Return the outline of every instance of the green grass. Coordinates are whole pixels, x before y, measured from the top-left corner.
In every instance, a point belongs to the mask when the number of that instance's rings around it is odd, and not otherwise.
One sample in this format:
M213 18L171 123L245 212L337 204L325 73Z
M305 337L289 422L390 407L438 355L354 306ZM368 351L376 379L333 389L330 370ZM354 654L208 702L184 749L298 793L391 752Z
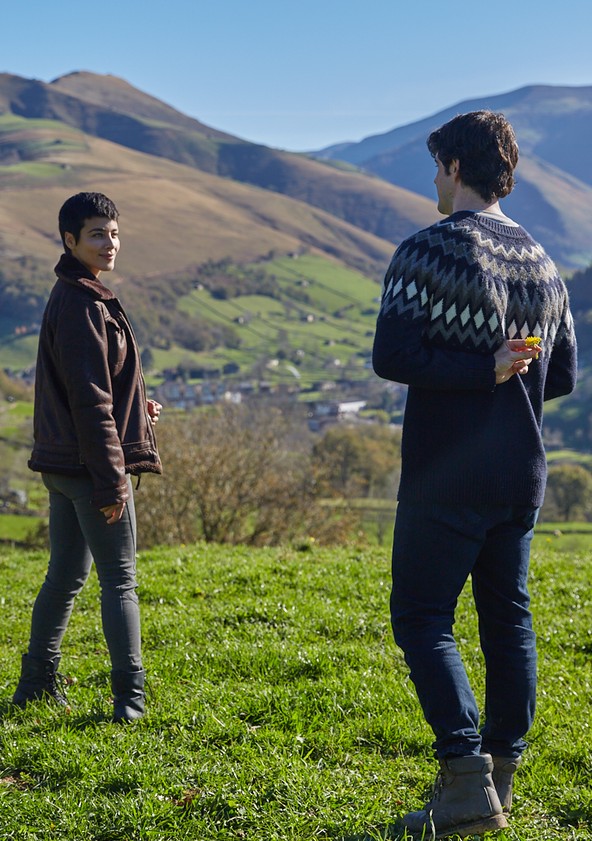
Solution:
M36 357L38 344L38 335L29 334L24 336L16 337L12 335L0 339L0 364L5 368L21 370L34 365Z
M275 279L278 298L248 293L227 299L216 299L207 289L193 290L177 299L177 308L191 317L197 316L218 326L230 326L241 342L237 349L221 347L200 352L190 351L173 344L166 350L153 348L154 372L149 378L150 386L163 381L158 372L189 362L195 367L220 368L227 363L237 363L240 368L239 379L248 376L255 365L264 371L264 377L275 383L298 383L305 389L318 380L330 380L342 374L346 365L349 379L367 381L370 374L363 364L369 361L378 305L375 300L380 293L379 284L359 273L318 255L304 255L296 259L286 257L255 264L250 268L265 272ZM12 322L0 320L0 332L6 336L0 343L0 361L4 367L20 369L35 363L38 336L15 336ZM280 352L287 357L278 367L265 369L265 364L277 358ZM298 364L299 379L290 368L296 360ZM25 163L24 168L43 166L47 164ZM303 293L309 298L308 303L298 299Z
M371 300L380 294L380 285L356 271L338 266L328 260L313 254L305 254L296 259L284 257L276 259L269 264L269 270L280 278L284 277L289 280L296 278L307 280L312 284L306 289L314 295L314 290L323 284L331 287L337 295L332 298L332 304L343 303L345 296L360 300L361 298Z
M0 114L0 137L6 139L7 135L16 134L18 138L19 150L26 155L29 160L38 160L49 156L54 157L64 152L84 150L87 146L84 136L81 132L58 121L43 119L26 119L10 113ZM0 166L0 172L21 171L26 171L31 174L45 176L45 170L23 169L23 164L17 164L10 166ZM46 172L53 175L63 167L59 166L51 172Z
M536 528L537 533L548 532L559 532L558 536L563 536L573 534L592 533L592 523L585 521L564 522L560 521L540 521Z
M4 165L0 165L0 175L7 173L12 173L25 175L35 179L46 180L55 178L63 175L63 168L60 164L43 162L28 161L8 166Z
M34 410L34 405L32 401L16 400L15 401L0 405L0 416L10 418L15 422L32 419Z
M6 440L14 439L15 441L30 444L32 440L32 422L34 410L33 402L22 400L0 400L0 438Z
M63 649L62 671L77 680L68 691L73 706L70 716L43 704L20 711L8 703L18 676L18 659L26 644L32 602L45 570L45 554L7 551L0 555L2 582L0 644L0 836L7 841L204 841L208 839L246 839L256 841L401 839L394 819L421 804L436 771L430 748L431 735L423 721L401 654L392 643L388 614L389 574L388 550L355 547L327 550L306 544L307 552L291 548L256 550L199 545L141 553L139 568L145 659L151 690L148 716L133 727L116 727L109 720L108 658L100 627L97 585L94 576L79 597ZM591 732L592 714L590 536L572 535L580 542L568 554L543 540L533 550L531 588L540 648L540 686L538 716L530 737L531 746L518 777L511 829L495 836L502 841L550 841L592 839ZM469 591L462 594L457 614L460 645L476 690L482 694L483 673Z
M37 517L17 515L13 514L0 514L0 541L13 541L18 542L22 541L35 531L41 519Z
M78 130L67 127L61 122L49 119L30 119L18 116L9 112L6 112L0 115L0 135L6 133L11 133L16 131L23 132L27 132L33 129L39 129L62 133L68 133L77 136L81 134Z
M547 461L549 465L562 464L579 464L588 467L592 467L592 453L579 452L574 450L560 449L562 450L551 450L547 451Z
M378 283L359 273L316 255L304 255L297 259L285 257L259 264L255 267L272 276L277 284L279 298L250 294L224 300L215 299L206 289L194 290L179 299L178 308L191 316L198 315L217 324L231 325L242 343L238 350L220 349L184 355L199 364L211 367L229 362L238 362L244 375L255 363L274 358L282 345L293 352L305 351L299 366L303 387L318 379L332 379L340 368L326 368L336 358L342 366L350 364L349 377L367 380L368 374L363 365L369 358L377 311L376 297L381 293ZM284 365L269 374L271 381L290 382L294 376ZM165 357L169 364L178 355L173 351L165 355L159 351L154 351L155 365L164 367ZM310 298L308 302L297 299L303 292ZM245 319L242 324L235 319ZM305 321L309 315L313 320Z

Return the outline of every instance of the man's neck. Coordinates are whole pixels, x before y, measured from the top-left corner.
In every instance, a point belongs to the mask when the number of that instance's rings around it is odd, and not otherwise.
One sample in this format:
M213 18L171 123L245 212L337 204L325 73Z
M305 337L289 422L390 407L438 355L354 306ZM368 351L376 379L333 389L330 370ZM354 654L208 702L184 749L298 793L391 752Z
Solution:
M473 190L463 185L455 192L453 203L453 212L466 211L484 212L495 213L503 215L501 208L497 199L492 202L486 201Z

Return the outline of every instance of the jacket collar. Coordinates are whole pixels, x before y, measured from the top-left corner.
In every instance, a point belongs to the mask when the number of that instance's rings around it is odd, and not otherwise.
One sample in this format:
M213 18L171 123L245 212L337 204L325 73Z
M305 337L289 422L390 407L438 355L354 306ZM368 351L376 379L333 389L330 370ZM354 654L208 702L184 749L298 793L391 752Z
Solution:
M116 298L115 294L98 280L83 264L70 254L64 252L55 268L55 272L59 280L77 286L81 286L90 292L95 297L102 300L112 300Z

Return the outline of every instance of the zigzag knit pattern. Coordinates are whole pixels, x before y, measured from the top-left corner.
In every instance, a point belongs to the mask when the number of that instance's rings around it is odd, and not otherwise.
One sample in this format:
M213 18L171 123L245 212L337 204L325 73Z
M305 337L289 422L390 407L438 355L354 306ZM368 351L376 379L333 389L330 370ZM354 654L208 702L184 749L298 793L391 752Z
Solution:
M539 244L520 226L512 227L474 212L461 212L410 237L397 250L385 277L381 315L395 314L408 319L428 318L424 334L432 343L490 354L507 338L524 338L529 335L541 336L545 347L573 335L572 317L566 305L565 289L554 264Z

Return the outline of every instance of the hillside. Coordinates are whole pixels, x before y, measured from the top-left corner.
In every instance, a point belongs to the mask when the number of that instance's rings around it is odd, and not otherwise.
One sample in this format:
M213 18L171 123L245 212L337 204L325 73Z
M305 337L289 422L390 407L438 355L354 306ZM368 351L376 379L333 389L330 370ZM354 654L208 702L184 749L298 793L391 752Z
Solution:
M3 366L21 370L34 362L38 324L61 245L54 224L63 196L80 189L100 189L116 197L121 213L122 249L115 274L109 280L131 312L142 348L152 348L155 370L174 368L220 370L229 364L244 377L255 369L274 382L310 383L318 379L333 379L346 369L351 379L365 376L381 275L393 245L303 202L125 148L52 121L28 120L4 114L0 119L0 148L34 149L35 158L0 169L0 246L5 256L0 262L0 358ZM274 369L265 367L274 360L281 360Z
M65 196L78 190L99 189L114 197L120 209L125 239L118 268L126 274L177 270L185 265L228 256L237 260L251 260L272 250L291 251L304 244L333 256L346 263L380 265L392 250L391 244L340 219L300 201L223 178L166 159L147 155L80 132L55 121L22 119L6 114L0 116L0 158L17 147L20 161L0 167L0 255L5 259L30 256L51 262L61 246L57 230L57 212Z
M116 77L77 72L59 78L48 84L0 73L0 111L29 119L53 120L92 135L135 150L190 166L204 172L277 192L319 208L370 233L393 242L436 218L433 202L375 178L321 163L312 159L244 141L213 129L183 114Z
M460 102L425 119L355 143L344 143L316 152L317 157L328 160L341 160L426 197L434 196L432 162L425 145L426 138L432 130L459 113L485 108L505 113L515 128L521 152L516 188L504 204L506 212L520 220L564 268L586 267L592 260L592 171L588 140L592 135L592 87L529 86L509 93Z
M122 249L111 283L126 303L134 299L133 318L142 347L151 347L159 370L183 364L191 369L232 364L244 376L280 355L284 360L296 359L305 379L327 376L324 365L347 365L351 356L361 371L369 350L372 317L364 316L359 326L341 315L338 327L329 329L327 319L340 310L339 283L359 285L358 310L374 315L379 283L396 241L437 217L433 202L355 170L253 145L212 129L114 77L75 72L50 84L0 74L0 357L3 366L22 370L34 361L38 324L61 247L56 227L57 211L66 196L79 190L100 190L115 198L121 213ZM213 293L206 288L198 301L191 300L192 289L204 281L201 266L218 264L217 283L222 275L226 296L238 297L231 285L249 286L247 299L234 306L211 299ZM308 256L313 279L293 276L289 283L273 261L289 255ZM323 301L301 289L316 277L328 277L335 290ZM269 318L268 303L276 301L273 318ZM282 379L282 372L270 371L271 378ZM265 287L262 301L257 282Z
M49 120L112 143L181 164L203 172L294 198L392 243L436 219L432 166L424 141L430 130L460 111L483 107L505 111L516 127L522 154L517 188L507 201L506 210L521 220L565 270L586 267L592 259L592 167L585 142L592 132L592 87L572 88L533 86L497 96L462 102L423 120L353 144L347 142L316 153L316 159L250 143L210 127L113 76L74 71L49 83L0 73L0 114L18 116L28 121ZM0 164L13 168L26 163L40 163L47 155L47 145L5 137L0 144ZM281 220L268 219L270 226L283 231Z
M52 269L62 248L56 228L57 212L65 196L79 190L98 189L113 195L120 209L123 245L115 277L110 278L116 288L125 280L137 285L139 315L149 299L152 306L163 300L157 285L168 291L166 306L168 315L178 304L169 294L178 287L169 280L186 269L186 279L177 291L181 295L189 288L197 266L207 262L227 259L236 264L247 264L271 253L286 254L307 251L320 256L337 270L349 265L378 280L393 248L390 243L303 202L135 151L83 133L55 121L21 119L5 113L0 118L0 155L19 152L20 161L0 167L0 333L4 365L26 366L34 356L34 334L53 275ZM141 293L151 286L156 290L153 296ZM26 332L16 337L14 331L25 326Z
M368 369L380 282L395 242L438 218L433 199L433 168L425 147L425 133L461 106L367 143L341 146L338 154L352 161L317 160L252 144L211 128L113 77L74 72L49 84L0 73L0 368L27 369L34 361L39 321L61 247L56 227L57 212L65 197L80 190L100 190L115 198L121 212L122 251L110 283L130 309L142 350L149 351L151 385L159 383L166 369L185 378L219 377L231 371L234 378L311 389L342 381L352 390L366 386L364 396L379 383ZM535 116L531 123L515 124L523 132L520 180L508 210L525 223L564 267L587 266L592 252L592 186L577 155L577 141L572 137L573 173L559 154L559 122L542 118L541 103L517 92L505 102ZM580 388L546 424L558 442L587 447L588 390ZM577 319L582 359L590 359L589 307L578 302ZM579 125L566 117L565 126L586 128L586 106L565 96L555 110L581 110ZM392 164L402 186L387 182ZM392 394L385 396L384 407L394 409ZM417 195L420 180L426 195ZM578 280L578 299L585 298Z

